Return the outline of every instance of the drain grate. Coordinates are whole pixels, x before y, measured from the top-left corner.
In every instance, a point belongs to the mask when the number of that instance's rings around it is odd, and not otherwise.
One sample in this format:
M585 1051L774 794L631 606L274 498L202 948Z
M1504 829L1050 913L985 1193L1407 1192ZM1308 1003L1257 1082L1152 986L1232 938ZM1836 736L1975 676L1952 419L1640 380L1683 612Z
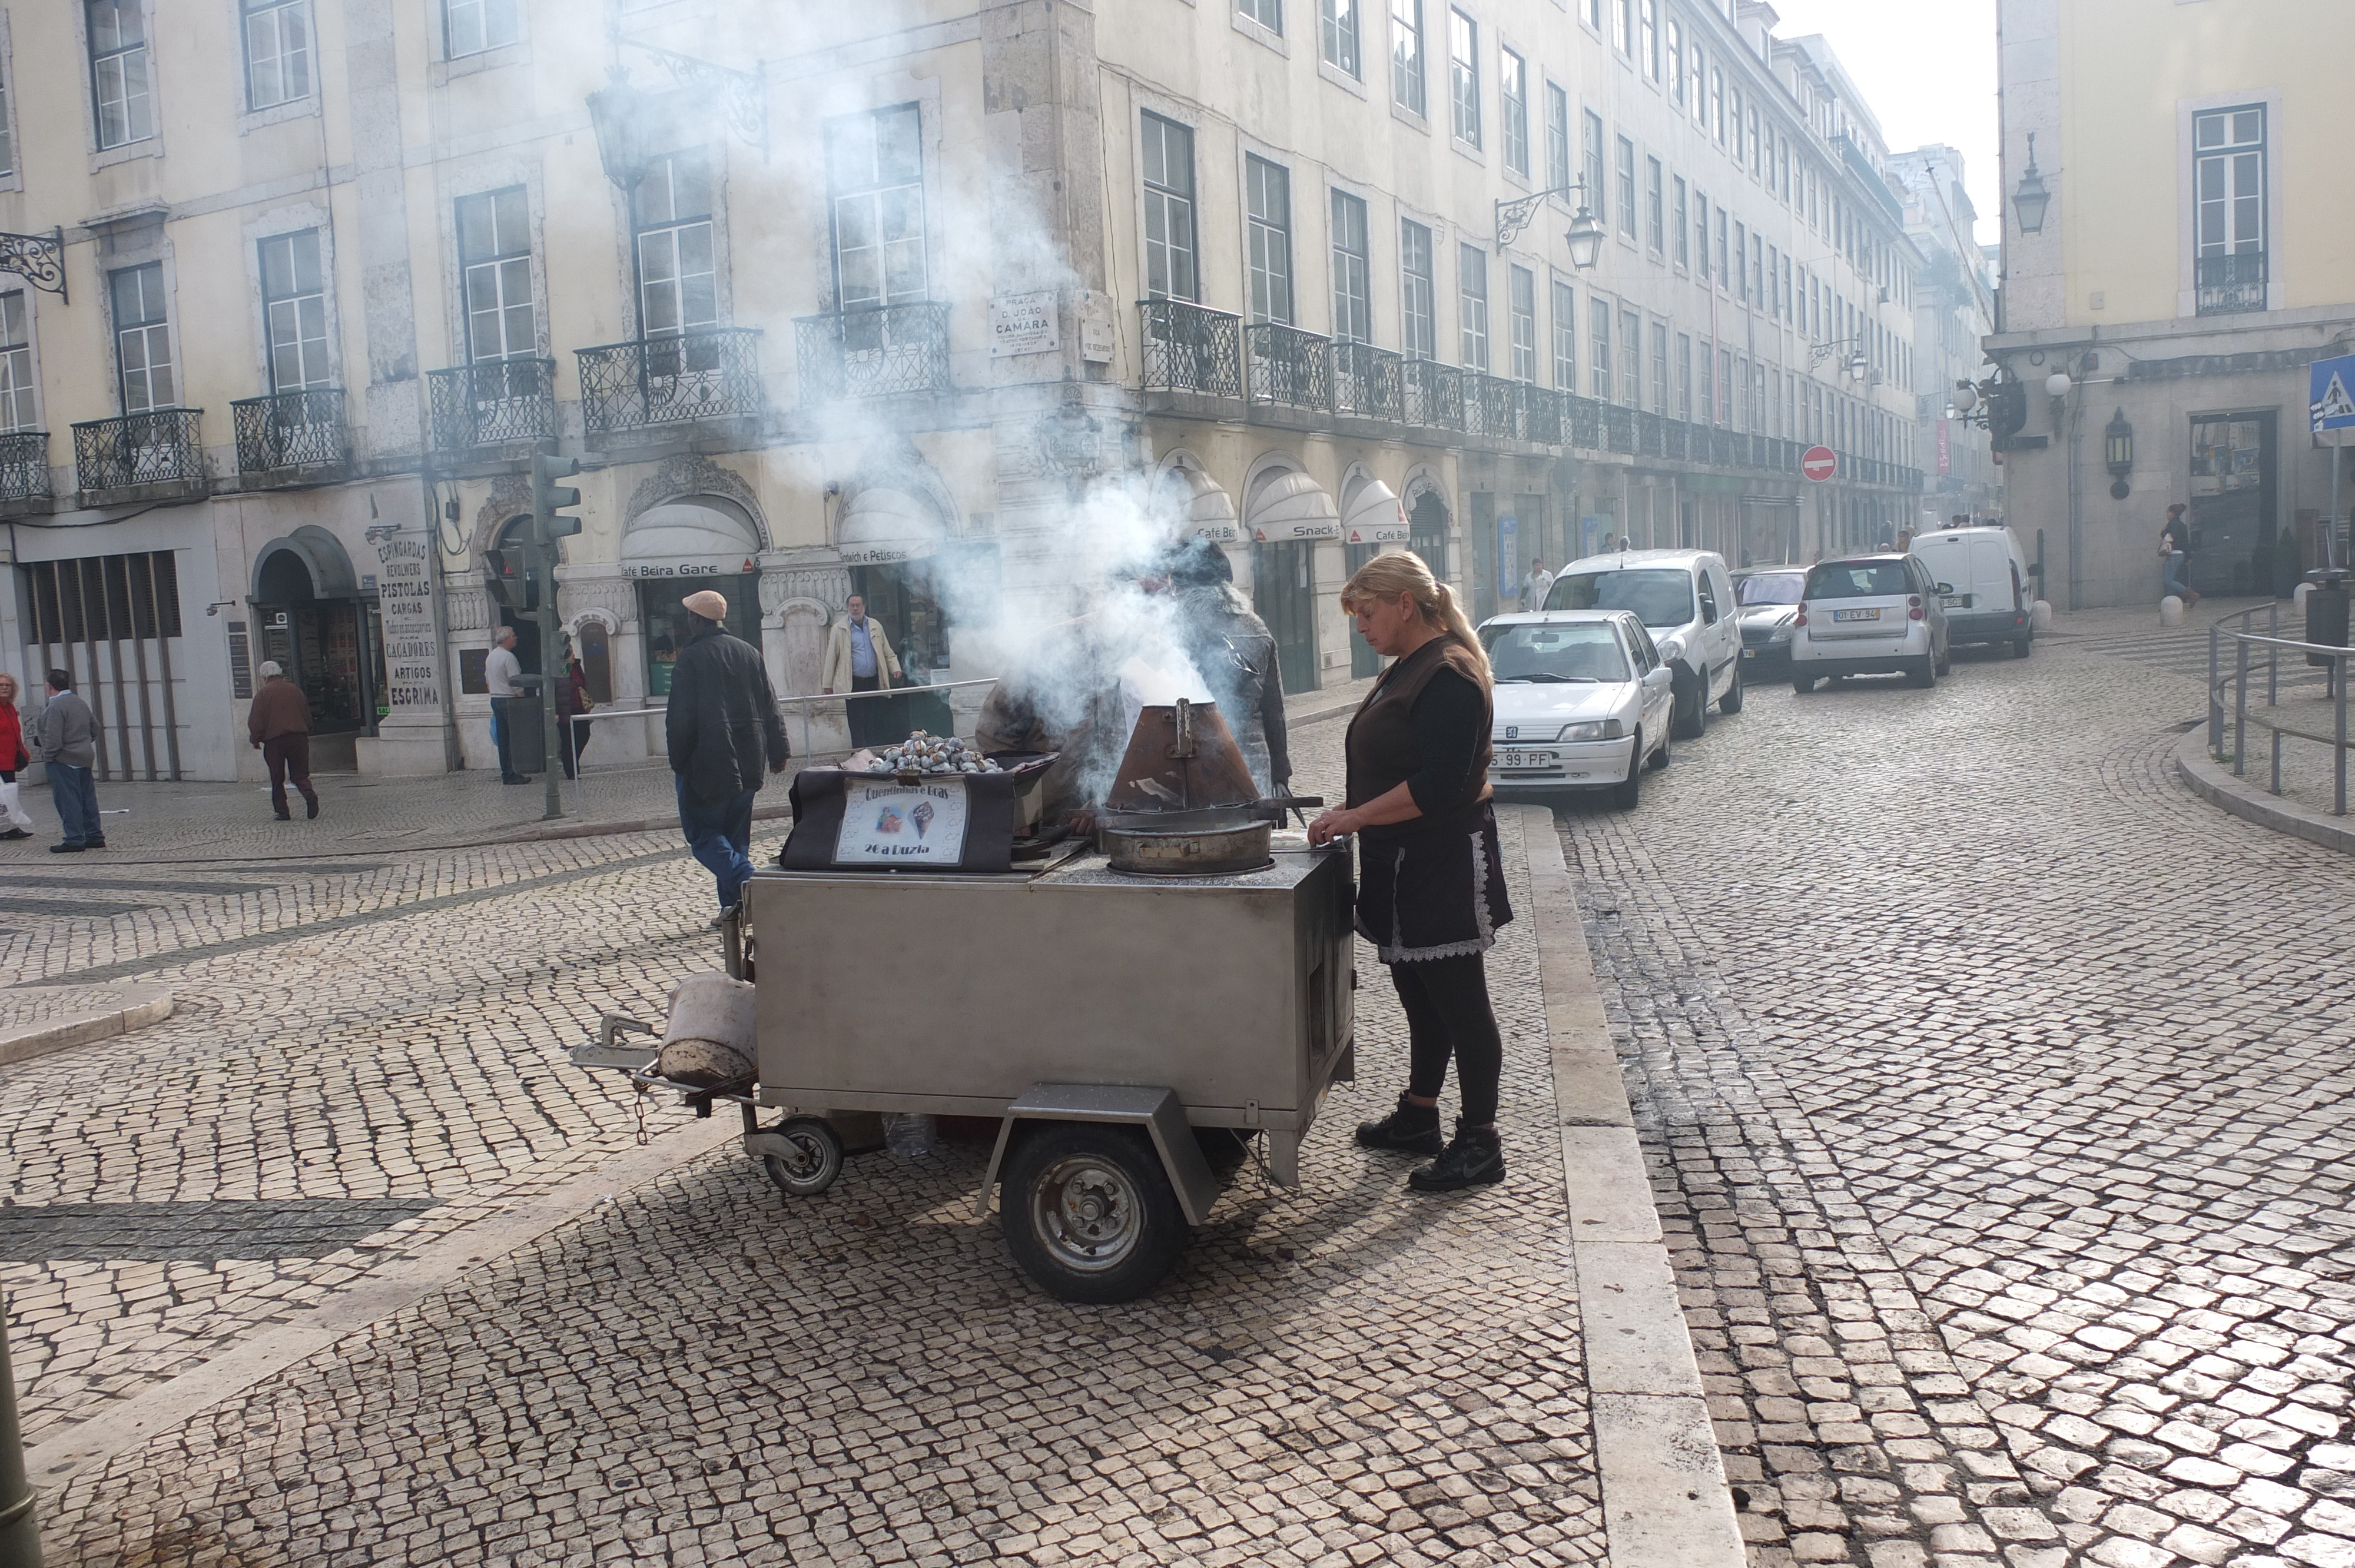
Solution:
M324 1256L435 1206L435 1200L314 1200L66 1203L0 1207L0 1263L40 1263L128 1260L217 1262L226 1260L310 1259Z

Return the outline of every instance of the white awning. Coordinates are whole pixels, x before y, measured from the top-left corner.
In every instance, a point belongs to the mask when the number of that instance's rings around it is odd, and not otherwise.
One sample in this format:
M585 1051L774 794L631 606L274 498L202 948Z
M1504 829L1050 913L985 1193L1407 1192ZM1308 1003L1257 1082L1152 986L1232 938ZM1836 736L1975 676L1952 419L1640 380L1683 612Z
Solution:
M1293 470L1263 482L1251 499L1247 522L1253 542L1264 543L1339 538L1342 531L1339 514L1331 496L1307 473Z
M1183 482L1188 493L1185 512L1187 534L1203 536L1221 545L1240 543L1241 535L1231 498L1211 477L1199 469L1182 467L1168 471Z
M1344 540L1352 545L1403 544L1410 541L1410 530L1402 505L1395 493L1382 481L1369 479L1351 494L1344 522Z
M858 492L844 508L837 522L837 547L843 564L850 566L884 565L930 557L938 552L947 538L943 524L933 505L901 490L870 487Z
M758 541L746 523L727 512L687 501L658 506L640 515L623 535L620 554L624 577L635 578L677 579L751 574L757 570Z

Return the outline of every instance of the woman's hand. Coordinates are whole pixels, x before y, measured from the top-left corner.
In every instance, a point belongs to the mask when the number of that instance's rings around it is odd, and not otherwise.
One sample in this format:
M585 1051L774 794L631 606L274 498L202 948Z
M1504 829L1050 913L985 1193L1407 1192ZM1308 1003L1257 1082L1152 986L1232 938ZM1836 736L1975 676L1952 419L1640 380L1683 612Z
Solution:
M1347 809L1333 809L1324 812L1309 823L1306 831L1310 845L1320 847L1331 842L1334 838L1357 832L1361 825L1357 813Z

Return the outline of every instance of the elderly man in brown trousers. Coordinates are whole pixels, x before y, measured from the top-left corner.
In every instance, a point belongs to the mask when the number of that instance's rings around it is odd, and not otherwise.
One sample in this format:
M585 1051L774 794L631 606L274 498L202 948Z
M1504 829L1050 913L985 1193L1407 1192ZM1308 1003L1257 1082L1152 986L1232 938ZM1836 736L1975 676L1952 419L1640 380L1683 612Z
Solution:
M272 660L260 665L265 683L252 700L249 714L249 736L253 746L263 751L271 780L272 807L278 820L291 820L285 784L290 777L305 800L307 818L316 819L320 801L311 780L308 748L311 716L304 693L283 676L282 667Z

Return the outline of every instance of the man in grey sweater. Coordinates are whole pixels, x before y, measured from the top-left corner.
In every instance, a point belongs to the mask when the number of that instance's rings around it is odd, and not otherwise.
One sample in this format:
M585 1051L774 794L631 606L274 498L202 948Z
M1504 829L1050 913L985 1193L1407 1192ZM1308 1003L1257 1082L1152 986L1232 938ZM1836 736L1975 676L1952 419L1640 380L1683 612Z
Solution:
M50 847L50 853L73 853L106 847L94 786L96 721L89 705L72 690L72 674L65 669L51 669L46 678L48 701L37 722L37 742L51 784L52 800L63 826L63 841Z

